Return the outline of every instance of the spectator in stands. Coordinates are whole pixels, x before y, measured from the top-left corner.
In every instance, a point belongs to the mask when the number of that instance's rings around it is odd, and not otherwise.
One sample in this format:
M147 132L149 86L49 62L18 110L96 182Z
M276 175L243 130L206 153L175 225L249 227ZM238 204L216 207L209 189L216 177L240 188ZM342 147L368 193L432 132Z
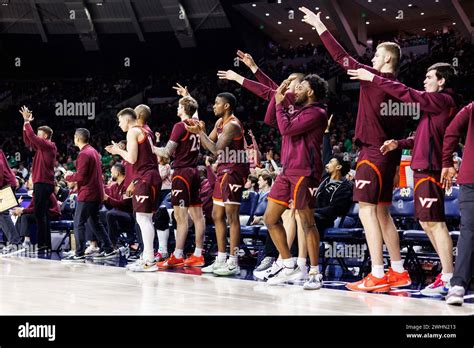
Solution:
M21 162L17 171L17 173L21 174L22 177L25 181L27 178L29 173L27 169L25 167L23 162Z
M244 189L250 192L258 192L258 178L256 175L250 174L247 178L247 180L245 184Z
M162 181L161 191L160 192L158 200L158 206L160 206L165 197L171 192L172 178L171 167L169 163L170 163L170 159L165 157L158 157L159 159L159 170Z

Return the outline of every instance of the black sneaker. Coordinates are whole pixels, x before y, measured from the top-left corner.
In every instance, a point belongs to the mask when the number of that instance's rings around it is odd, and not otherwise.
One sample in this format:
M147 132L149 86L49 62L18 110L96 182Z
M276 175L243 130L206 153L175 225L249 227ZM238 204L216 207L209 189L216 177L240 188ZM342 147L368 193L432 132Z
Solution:
M93 259L96 260L103 260L116 258L120 256L120 254L119 250L114 250L108 253L104 251L101 252L97 255L93 256Z
M85 262L86 258L85 259L85 255L78 256L76 255L69 255L61 260L61 261L66 262L75 262L79 263L81 262Z

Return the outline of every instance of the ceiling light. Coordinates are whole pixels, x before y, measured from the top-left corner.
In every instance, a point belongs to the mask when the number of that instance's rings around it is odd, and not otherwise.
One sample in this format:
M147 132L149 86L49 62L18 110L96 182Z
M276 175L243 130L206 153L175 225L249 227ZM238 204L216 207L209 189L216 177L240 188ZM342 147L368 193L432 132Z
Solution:
M283 23L280 21L277 22L279 26L280 25Z
M385 12L386 10L386 8L383 8L382 11Z
M371 23L368 21L366 21L365 24L368 25Z
M293 29L289 29L290 34L292 31L293 33Z
M423 16L424 14L424 12L422 12L419 14Z
M253 2L252 7L256 7L256 4L254 3Z
M329 19L330 19L330 16L327 16L324 18Z

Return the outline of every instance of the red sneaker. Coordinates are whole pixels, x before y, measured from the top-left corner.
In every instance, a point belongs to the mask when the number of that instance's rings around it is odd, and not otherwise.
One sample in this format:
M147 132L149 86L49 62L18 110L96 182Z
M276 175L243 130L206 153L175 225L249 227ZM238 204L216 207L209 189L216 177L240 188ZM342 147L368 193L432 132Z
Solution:
M361 280L353 283L346 284L346 288L353 291L377 292L386 292L390 290L390 286L388 282L387 276L385 275L381 278L374 277L371 273Z
M205 265L204 256L199 256L199 257L192 254L192 255L185 259L184 262L184 266L187 267L201 267Z
M168 259L167 259L161 262L158 262L157 265L159 268L163 268L167 269L172 268L183 267L184 265L184 259L182 258L176 258L173 253Z
M396 272L391 268L389 268L388 273L387 271L385 275L388 279L390 286L394 288L403 287L411 285L411 279L409 275L408 271L405 270L404 272L400 273Z

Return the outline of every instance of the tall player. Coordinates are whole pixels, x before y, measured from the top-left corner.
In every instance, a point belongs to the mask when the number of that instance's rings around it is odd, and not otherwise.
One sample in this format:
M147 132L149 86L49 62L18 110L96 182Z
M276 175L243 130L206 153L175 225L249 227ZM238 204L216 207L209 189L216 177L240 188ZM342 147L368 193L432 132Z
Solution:
M415 185L414 189L415 215L429 238L441 261L442 267L442 273L438 275L433 283L421 290L421 294L428 296L433 295L446 294L448 290L447 286L453 275L453 245L446 223L444 208L444 192L441 186L440 179L442 167L442 155L443 137L448 126L457 109L457 97L451 88L455 73L454 67L447 63L438 63L428 67L424 83L424 91L415 90L406 86L399 82L378 76L364 69L350 70L348 72L352 79L357 79L370 82L387 93L403 102L418 104L423 114L418 125L415 138L387 140L381 148L382 153L385 154L398 148L413 148L411 166L414 171Z
M294 206L299 215L304 233L311 265L308 280L304 283L304 288L310 290L322 288L322 276L319 272L318 262L319 256L319 233L316 227L314 216L317 189L322 175L322 167L321 150L324 132L328 121L325 106L319 102L327 96L327 82L317 75L307 75L297 87L295 93L295 104L300 107L292 114L284 109L283 102L287 89L292 81L286 79L279 87L274 97L276 106L276 114L278 127L282 136L282 171L277 177L268 197L268 204L264 218L272 239L282 258L283 266L277 274L268 280L268 284L274 285L301 278L301 270L292 258L287 242L284 228L280 222L280 218L290 204Z
M169 141L164 148L155 147L155 154L161 157L168 157L173 156L172 168L174 169L172 179L172 191L171 200L177 225L176 248L169 258L157 264L159 268L172 268L185 266L194 267L199 267L204 266L204 258L202 254L205 226L205 221L202 209L202 203L199 194L201 182L197 166L200 147L200 139L198 134L192 134L187 131L185 127L186 124L192 125L188 120L193 116L198 108L198 104L196 100L190 96L185 96L179 100L177 114L181 121L174 125ZM184 248L189 228L188 221L188 214L190 215L195 227L196 246L193 254L185 260L184 257Z
M153 214L156 210L158 193L161 187L161 180L156 163L156 157L153 152L152 144L146 132L137 122L137 116L134 110L130 108L125 108L117 114L120 128L127 133L127 146L126 150L120 149L119 145L115 143L106 147L106 149L109 153L119 155L126 161L133 166L132 181L130 185L127 189L127 196L133 196L133 209L136 214L136 220L141 230L144 247L142 258L128 268L132 271L139 272L148 272L159 270L154 261L154 251L153 247L154 235Z
M372 263L372 269L370 274L358 282L348 284L346 288L356 291L387 291L392 287L410 286L411 282L408 272L404 270L400 252L399 236L389 211L392 199L394 180L401 157L401 150L393 151L384 156L379 149L387 139L401 139L404 134L406 117L381 117L381 110L384 102L388 102L388 95L378 87L363 81L360 85L359 106L355 130L356 143L361 147L357 165L353 199L359 202L360 207L359 215L365 231ZM372 60L373 67L363 65L350 56L334 38L320 19L320 12L315 14L303 6L300 10L305 13L303 20L315 28L327 50L334 60L346 70L364 68L377 75L394 80L401 53L398 45L392 42L386 42L379 44ZM383 251L383 241L387 246L391 261L391 266L388 272L384 274Z
M215 115L218 119L209 137L205 132L204 122L195 122L193 126L185 125L187 131L200 136L201 144L218 158L217 178L214 189L213 198L213 210L212 214L215 225L218 248L218 256L214 263L202 269L203 273L212 273L222 276L227 276L240 274L240 268L238 264L238 254L240 242L240 227L239 212L243 189L249 172L249 165L247 160L243 137L245 133L241 122L233 114L236 104L236 99L233 94L225 92L217 95L213 109ZM227 262L226 245L226 216L230 227L230 256Z
M27 107L23 106L20 111L24 119L23 136L25 144L36 152L33 160L32 171L32 175L34 188L35 204L34 208L38 235L38 250L51 250L51 236L48 218L49 202L49 198L54 191L55 182L54 179L54 163L57 152L56 144L51 139L53 134L53 130L47 126L38 127L37 134L35 134L30 124L33 120L33 114Z

